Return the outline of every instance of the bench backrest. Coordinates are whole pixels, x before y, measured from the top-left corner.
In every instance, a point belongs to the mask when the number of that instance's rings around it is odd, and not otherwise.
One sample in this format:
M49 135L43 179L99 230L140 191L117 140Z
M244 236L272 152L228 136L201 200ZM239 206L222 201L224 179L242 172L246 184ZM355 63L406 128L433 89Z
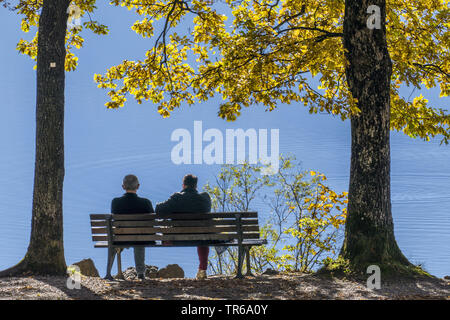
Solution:
M259 239L259 229L257 212L217 212L213 213L179 213L159 215L160 214L91 214L92 239L103 243L97 243L97 246L106 246L105 241L113 241L114 243L129 242L142 242L160 240L164 241L177 240L193 241L204 240L235 240L242 241L248 239Z

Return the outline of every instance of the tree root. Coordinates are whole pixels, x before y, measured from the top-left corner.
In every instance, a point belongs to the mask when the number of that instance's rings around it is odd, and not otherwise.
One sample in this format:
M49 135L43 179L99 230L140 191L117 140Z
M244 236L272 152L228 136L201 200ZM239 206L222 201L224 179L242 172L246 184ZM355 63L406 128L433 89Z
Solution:
M24 259L14 266L2 271L0 271L0 278L5 277L26 276L30 274L29 269L27 273L27 268L26 264L25 259Z
M61 276L66 275L66 267L57 269L53 266L47 266L39 264L30 263L29 258L28 260L27 256L21 260L18 264L0 272L0 278L9 277L21 277L35 275L44 275L49 276L47 275Z
M355 279L356 278L366 279L370 274L367 273L367 269L369 265L374 265L379 266L382 278L387 279L410 278L419 279L431 279L436 277L430 274L419 266L414 265L408 262L406 264L403 260L397 261L393 261L378 263L355 264L350 262L350 261L339 256L336 260L331 260L325 263L323 267L317 271L318 274L327 275L335 277Z

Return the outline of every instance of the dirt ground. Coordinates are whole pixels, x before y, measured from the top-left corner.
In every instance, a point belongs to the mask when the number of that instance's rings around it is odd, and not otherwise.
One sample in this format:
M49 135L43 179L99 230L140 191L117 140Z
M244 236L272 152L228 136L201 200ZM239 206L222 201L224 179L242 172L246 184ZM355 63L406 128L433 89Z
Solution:
M393 299L397 300L410 299L441 299L450 300L450 281L441 279L418 280L410 279L398 279L394 281L382 281L380 289L367 289L364 281L354 281L313 274L284 274L280 275L263 275L242 279L220 276L211 277L205 280L187 279L152 279L127 281L123 280L108 281L101 278L81 276L81 289L68 289L66 277L42 277L0 278L0 299L10 300L15 299L88 300L106 300L149 299L178 300L187 299L191 300L204 299L208 300L215 299L259 300L293 299L297 300L310 299Z

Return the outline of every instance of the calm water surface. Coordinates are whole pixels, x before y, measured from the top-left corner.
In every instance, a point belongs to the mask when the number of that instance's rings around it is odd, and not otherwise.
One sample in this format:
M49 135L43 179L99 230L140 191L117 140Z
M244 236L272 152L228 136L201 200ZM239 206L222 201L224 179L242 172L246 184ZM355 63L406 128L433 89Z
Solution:
M86 36L86 47L77 53L80 59L79 71L66 75L66 171L64 193L64 235L66 260L69 264L89 257L93 259L101 274L105 273L106 249L93 249L90 232L89 213L109 213L111 199L122 194L121 179L125 174L134 173L141 179L140 195L147 197L155 204L181 188L181 177L189 172L199 175L201 187L207 180L212 181L219 168L205 165L173 165L169 155L175 143L170 141L171 132L179 127L193 131L193 120L202 120L204 129L216 128L224 132L228 128L280 129L280 153L293 153L306 169L317 170L327 175L330 185L337 191L347 191L350 155L350 136L349 123L323 115L309 115L303 108L296 106L283 106L275 112L269 113L258 107L243 111L241 118L236 123L228 123L216 117L220 100L212 100L202 105L183 109L168 119L162 119L156 112L156 107L150 104L139 106L131 102L125 109L105 111L106 94L95 86L92 79L94 73L102 73L109 66L119 63L122 59L133 57L141 58L148 45L128 29L134 19L115 19L115 9L105 9L107 14L101 21L111 26L111 35L107 37ZM2 36L4 46L0 52L0 92L2 107L0 119L0 244L0 270L18 262L25 254L29 240L33 178L35 126L35 74L32 68L33 63L15 52L15 44L23 35L11 26L20 22L5 10L1 10L0 26L10 31ZM450 146L439 146L438 141L426 142L414 140L397 133L392 133L392 204L396 235L399 245L411 262L423 264L426 269L436 276L450 275ZM195 248L148 248L146 263L161 267L176 262L183 267L188 277L194 277L198 264ZM127 249L123 262L124 267L133 265L132 251ZM259 211L262 217L267 218L269 211L256 201L254 209ZM432 100L435 106L448 107L449 98ZM127 39L131 45L116 46L123 39ZM437 97L438 92L431 92L428 98Z
M142 186L140 194L149 198L155 204L166 199L171 193L180 189L180 179L187 171L199 175L201 186L208 180L212 181L219 168L215 166L186 165L176 166L170 161L170 151L175 143L170 141L170 135L173 129L183 127L191 130L194 120L204 120L204 128L216 127L224 131L232 125L215 120L214 111L205 110L200 118L196 112L184 112L169 120L156 119L148 121L133 118L140 112L150 115L150 111L143 109L132 110L136 115L121 118L119 113L104 113L105 118L112 117L113 125L106 120L89 121L85 132L67 132L67 151L64 199L65 250L67 262L71 263L89 257L93 258L102 275L106 264L106 250L93 248L91 240L88 214L109 212L110 200L122 193L120 186L122 176L132 171L140 177ZM449 274L450 256L450 218L448 209L450 202L449 148L440 146L436 143L423 143L393 133L392 150L392 203L397 240L402 250L412 262L423 264L427 270L440 277ZM330 185L339 191L347 190L350 152L348 124L323 116L312 117L297 109L287 109L271 114L261 112L254 115L244 115L243 119L231 126L246 128L280 128L280 152L295 154L305 168L323 172L328 176ZM33 157L26 145L16 144L4 138L3 145L8 145L12 150L0 160L2 176L0 206L3 223L0 227L0 241L6 244L0 251L0 268L5 268L20 260L25 252L29 237L33 168ZM197 266L196 248L147 249L147 263L161 267L171 263L178 263L185 269L187 276L194 276ZM254 207L266 219L270 212L257 200ZM124 256L124 266L133 265L132 251L128 249ZM291 121L292 114L297 115L300 122ZM129 129L123 131L117 129L121 126ZM69 126L71 121L69 112L68 118Z

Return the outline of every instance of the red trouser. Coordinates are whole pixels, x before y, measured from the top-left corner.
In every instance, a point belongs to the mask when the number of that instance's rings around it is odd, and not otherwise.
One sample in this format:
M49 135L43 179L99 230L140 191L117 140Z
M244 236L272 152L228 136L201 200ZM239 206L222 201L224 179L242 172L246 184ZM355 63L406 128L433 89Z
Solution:
M207 246L198 246L197 249L199 260L199 269L201 270L205 270L206 272L208 263L209 247Z

